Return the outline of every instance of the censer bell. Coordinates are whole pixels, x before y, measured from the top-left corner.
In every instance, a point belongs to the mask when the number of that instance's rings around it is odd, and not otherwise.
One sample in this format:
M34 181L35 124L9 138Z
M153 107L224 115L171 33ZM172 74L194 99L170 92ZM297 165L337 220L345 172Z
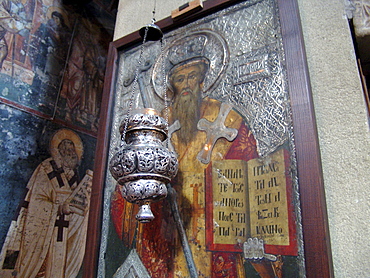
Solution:
M128 119L126 132L124 131L126 123L122 123L120 130L124 143L122 147L114 156L110 162L110 170L113 176L122 187L121 194L129 202L137 204L140 206L136 219L141 222L149 222L155 218L150 208L150 204L167 196L167 189L166 185L172 178L176 176L178 169L178 161L175 153L170 151L163 143L167 138L167 133L168 125L165 119L159 116L156 110L149 108L144 108L139 110L135 110Z
M143 38L145 37L145 40L148 41L156 41L160 40L163 36L163 33L161 29L155 24L154 23L150 23L141 28L139 31L140 36Z

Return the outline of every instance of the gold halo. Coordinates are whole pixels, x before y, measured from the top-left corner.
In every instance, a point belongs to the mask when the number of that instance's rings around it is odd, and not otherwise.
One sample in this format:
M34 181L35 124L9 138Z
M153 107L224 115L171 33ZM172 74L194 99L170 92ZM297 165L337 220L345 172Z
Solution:
M76 152L80 161L81 161L83 153L83 144L81 139L76 133L71 130L63 128L55 132L50 141L50 152L53 158L57 157L58 153L58 147L61 142L66 139L71 140L74 144Z

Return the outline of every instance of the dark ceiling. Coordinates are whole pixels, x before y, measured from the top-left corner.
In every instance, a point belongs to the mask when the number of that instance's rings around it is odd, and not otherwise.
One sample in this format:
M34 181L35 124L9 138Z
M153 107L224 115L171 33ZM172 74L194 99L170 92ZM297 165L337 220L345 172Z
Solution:
M77 12L81 14L87 15L91 20L92 18L110 34L113 36L116 17L119 0L62 0L63 4L73 9Z

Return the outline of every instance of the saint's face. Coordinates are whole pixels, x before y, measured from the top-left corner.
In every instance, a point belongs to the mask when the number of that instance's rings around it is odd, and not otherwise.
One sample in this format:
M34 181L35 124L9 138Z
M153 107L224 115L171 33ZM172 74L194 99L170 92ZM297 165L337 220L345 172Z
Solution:
M200 117L200 111L202 96L201 97L202 76L201 65L197 64L190 65L184 65L176 70L172 75L171 80L175 95L172 113L173 120L180 120L181 128L177 133L180 142L186 144L194 139L194 134L197 130L197 123Z
M61 19L57 16L53 15L52 18L54 21L56 25L57 26L61 26Z
M63 141L59 147L59 151L62 157L64 166L71 169L75 169L78 166L79 160L75 147L73 142L69 140L63 140Z
M193 98L198 98L197 94L200 92L201 74L201 70L198 65L194 65L186 67L186 64L185 66L174 72L172 80L173 85L175 92L176 97L184 99Z

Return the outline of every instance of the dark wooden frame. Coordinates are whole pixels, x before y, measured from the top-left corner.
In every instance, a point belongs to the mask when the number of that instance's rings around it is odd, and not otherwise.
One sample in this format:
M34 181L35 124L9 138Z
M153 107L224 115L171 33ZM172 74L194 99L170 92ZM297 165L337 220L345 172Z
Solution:
M330 242L320 155L312 97L301 26L298 9L297 0L277 0L281 23L281 27L286 59L287 72L292 109L300 191L305 261L307 278L323 277L334 277L331 253ZM107 168L106 164L109 146L109 139L111 127L113 101L115 94L115 85L118 55L120 51L140 42L141 38L138 32L134 32L110 44L101 113L100 125L96 153L93 184L87 241L83 273L84 278L96 277L100 243L103 193ZM157 22L158 26L165 32L174 29L241 1L229 0L204 1L204 6L202 10L176 21L169 17Z

